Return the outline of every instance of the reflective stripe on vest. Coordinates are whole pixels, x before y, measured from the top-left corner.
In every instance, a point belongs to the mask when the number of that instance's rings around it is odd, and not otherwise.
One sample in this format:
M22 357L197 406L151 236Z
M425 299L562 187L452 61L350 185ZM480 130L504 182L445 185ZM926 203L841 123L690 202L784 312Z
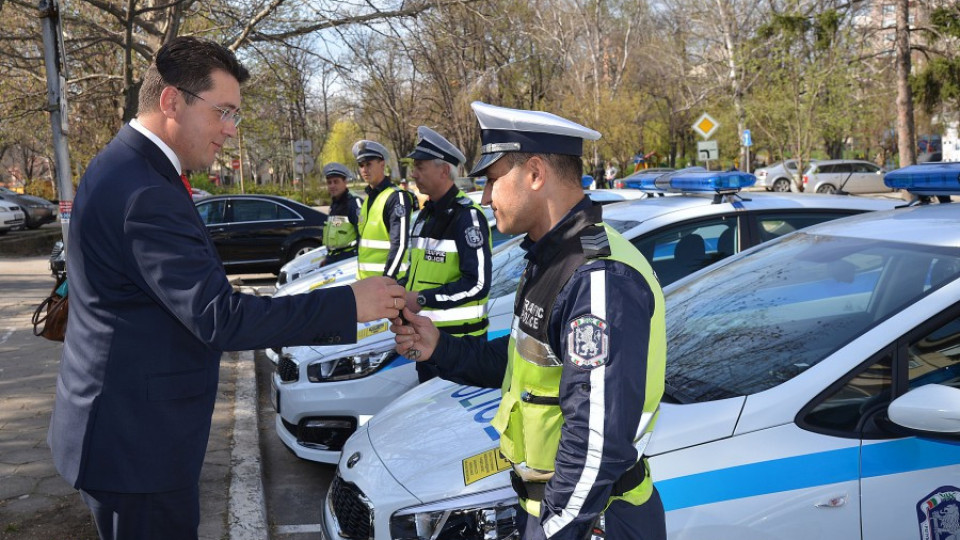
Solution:
M460 215L454 214L445 230L439 233L444 238L431 238L416 236L412 237L410 253L410 267L406 288L411 291L431 290L461 278L460 257L454 237L464 233L455 226L459 221ZM441 309L424 306L419 314L431 319L439 329L445 329L453 335L483 335L487 329L487 297L475 298L484 285L485 251L478 250L477 265L478 282L471 289L451 295L436 295L437 300L445 302L459 302L456 307ZM458 200L453 203L456 212L470 212L470 208L474 209L472 227L489 227L485 219L477 221L484 214L476 202L464 207L461 203L465 196L461 190L456 196ZM443 218L431 214L427 219L434 220ZM415 233L424 228L415 226ZM488 235L488 243L492 241Z
M524 332L519 326L519 318L515 315L508 347L508 365L502 388L503 398L492 424L501 435L500 451L514 466L515 471L527 480L542 481L552 475L564 419L559 404L559 387L563 366L547 342ZM646 375L645 402L636 441L642 439L654 428L660 399L663 393L666 351L664 299L662 291L649 264L633 246L611 228L603 224L612 254L604 259L617 261L637 270L643 277L652 291L655 307L651 318ZM544 526L549 537L576 517L595 479L603 452L605 404L604 388L605 364L591 369L591 390L586 460L573 493L562 515L552 517ZM606 319L605 272L591 272L591 312L599 318ZM643 504L652 492L652 480L648 476L640 485L619 498L633 504ZM534 515L539 515L539 502L522 499L524 509ZM554 285L557 291L570 279L569 274L563 283ZM518 305L522 306L526 298L518 298ZM543 307L551 311L552 305Z
M387 223L383 219L384 209L387 201L392 194L399 191L394 185L382 191L371 202L369 196L362 206L358 226L360 237L358 244L358 279L363 279L367 277L383 275L387 270L388 259L391 247L390 231ZM396 277L401 278L405 271L404 265L406 261L402 261ZM401 242L405 243L407 231L405 226L402 232Z

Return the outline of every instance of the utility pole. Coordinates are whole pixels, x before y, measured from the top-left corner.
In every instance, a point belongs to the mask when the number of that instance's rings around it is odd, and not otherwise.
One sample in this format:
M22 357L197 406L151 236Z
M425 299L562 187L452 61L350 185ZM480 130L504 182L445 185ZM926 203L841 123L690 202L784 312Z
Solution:
M47 101L46 110L50 113L54 159L57 176L57 188L60 205L59 209L64 247L66 251L70 217L74 195L66 136L68 131L68 120L65 84L66 78L66 63L57 0L40 0L38 6L39 16L42 20L42 32L44 48L44 56L47 85Z

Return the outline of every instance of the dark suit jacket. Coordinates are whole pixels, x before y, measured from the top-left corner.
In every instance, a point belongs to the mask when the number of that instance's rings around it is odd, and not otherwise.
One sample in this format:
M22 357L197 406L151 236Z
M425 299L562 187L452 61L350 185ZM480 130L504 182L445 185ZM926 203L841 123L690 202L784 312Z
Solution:
M218 385L219 359L224 350L247 350L279 345L351 343L356 339L355 297L348 286L280 298L258 297L234 293L204 226L173 165L155 144L127 124L91 163L78 187L71 218L67 264L70 286L70 313L48 439L57 469L75 488L134 493L161 492L197 485L206 447Z

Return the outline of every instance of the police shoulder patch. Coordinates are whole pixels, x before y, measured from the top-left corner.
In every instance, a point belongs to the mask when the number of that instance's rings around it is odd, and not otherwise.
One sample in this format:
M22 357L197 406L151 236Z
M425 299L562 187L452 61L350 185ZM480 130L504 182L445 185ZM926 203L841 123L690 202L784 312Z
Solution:
M480 230L478 226L473 226L466 229L464 233L465 240L468 246L472 248L477 248L481 246L483 242L483 237Z
M405 215L406 211L405 206L401 204L398 204L394 206L394 213L397 217L401 217Z
M608 326L606 321L592 315L584 315L571 322L567 338L568 346L568 354L571 360L575 365L586 368L593 368L606 364L608 356Z

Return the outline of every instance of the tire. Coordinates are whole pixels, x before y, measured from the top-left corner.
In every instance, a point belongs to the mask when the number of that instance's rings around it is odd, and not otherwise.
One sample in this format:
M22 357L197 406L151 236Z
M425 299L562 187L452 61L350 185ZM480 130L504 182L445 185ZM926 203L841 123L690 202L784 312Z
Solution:
M816 192L823 194L835 194L837 191L836 187L831 184L822 184L817 188Z
M30 220L26 221L25 227L30 230L34 230L40 227L41 223L38 221L28 221Z
M787 192L791 191L790 181L784 178L780 178L773 182L772 191L777 192Z
M284 264L297 257L316 248L320 247L320 243L312 240L304 240L298 242L292 246L288 254L288 258L284 262Z

